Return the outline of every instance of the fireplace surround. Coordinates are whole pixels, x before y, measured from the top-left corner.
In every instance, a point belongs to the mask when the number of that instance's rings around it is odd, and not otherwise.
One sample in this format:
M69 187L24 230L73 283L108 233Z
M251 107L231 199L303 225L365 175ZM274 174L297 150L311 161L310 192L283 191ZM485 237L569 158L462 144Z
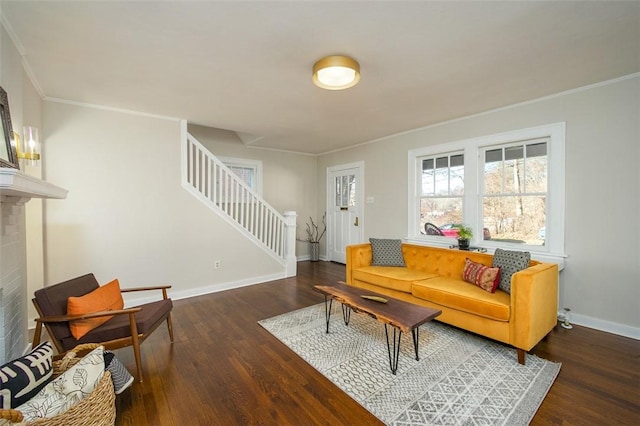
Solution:
M25 204L33 198L54 199L66 199L67 190L32 176L13 168L0 167L0 364L22 355L28 344L27 303L28 298L27 291L26 229L25 222Z

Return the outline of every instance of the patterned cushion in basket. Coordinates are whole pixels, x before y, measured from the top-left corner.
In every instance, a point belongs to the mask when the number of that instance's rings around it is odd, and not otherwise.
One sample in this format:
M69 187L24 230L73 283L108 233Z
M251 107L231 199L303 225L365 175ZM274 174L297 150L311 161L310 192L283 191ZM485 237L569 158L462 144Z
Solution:
M369 238L372 248L372 266L393 266L406 267L402 252L402 241L398 239L383 239Z
M80 360L80 361L50 382L36 395L27 402L16 409L22 412L25 421L32 421L44 418L50 418L63 413L86 397L90 395L98 385L104 373L104 367L103 346L99 346Z
M503 250L498 248L495 252L493 258L493 267L499 267L501 272L500 282L498 288L510 294L511 290L511 279L513 274L529 267L531 257L529 252Z
M0 409L6 409L15 408L24 403L40 391L51 379L53 372L52 366L53 350L50 342L44 342L39 345L28 354L7 363L0 367Z

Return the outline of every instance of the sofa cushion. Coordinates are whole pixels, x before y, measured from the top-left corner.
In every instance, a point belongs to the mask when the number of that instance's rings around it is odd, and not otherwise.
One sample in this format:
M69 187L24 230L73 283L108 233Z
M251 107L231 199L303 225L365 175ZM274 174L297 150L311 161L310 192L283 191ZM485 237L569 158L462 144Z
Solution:
M0 367L0 409L14 409L29 400L35 395L51 380L53 372L52 359L53 361L53 348L50 342L43 342L26 355L6 363Z
M500 268L501 274L500 281L498 287L500 289L507 293L511 294L511 279L513 274L529 267L531 257L529 252L504 250L499 248L494 253L492 266Z
M500 290L492 294L476 286L472 286L461 280L442 277L438 277L420 281L414 283L412 293L414 296L443 306L477 315L483 317L499 321L509 321L510 317L510 295Z
M402 247L402 241L398 239L383 239L369 238L372 249L372 259L371 266L395 266L402 267L406 266L403 256Z
M467 258L465 262L465 266L462 277L464 281L468 282L477 286L490 293L494 293L498 287L500 275L500 268L492 268L479 263L474 262Z
M372 266L366 266L353 270L353 279L386 288L388 288L407 293L412 293L412 286L414 281L429 279L438 276L431 273L398 267Z

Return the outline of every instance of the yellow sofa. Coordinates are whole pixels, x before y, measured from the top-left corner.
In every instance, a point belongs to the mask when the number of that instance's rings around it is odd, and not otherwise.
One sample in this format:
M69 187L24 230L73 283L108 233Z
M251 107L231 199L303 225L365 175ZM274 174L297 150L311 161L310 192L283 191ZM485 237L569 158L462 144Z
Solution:
M528 268L514 274L511 281L511 295L499 289L493 294L462 280L466 258L491 267L493 256L489 254L408 244L401 244L406 267L371 266L372 258L371 243L346 246L346 278L347 284L366 289L412 303L442 310L442 314L435 319L513 346L517 349L518 363L525 364L525 354L552 330L557 322L558 265L532 260Z

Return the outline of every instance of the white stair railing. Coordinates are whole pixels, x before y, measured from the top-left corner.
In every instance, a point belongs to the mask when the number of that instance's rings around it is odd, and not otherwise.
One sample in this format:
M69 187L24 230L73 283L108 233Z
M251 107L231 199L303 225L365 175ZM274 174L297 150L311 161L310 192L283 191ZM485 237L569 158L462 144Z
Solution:
M247 237L255 242L286 267L286 276L296 276L295 242L296 212L286 212L283 216L267 203L241 179L191 135L187 133L185 123L182 134L182 179L183 187L234 226Z

